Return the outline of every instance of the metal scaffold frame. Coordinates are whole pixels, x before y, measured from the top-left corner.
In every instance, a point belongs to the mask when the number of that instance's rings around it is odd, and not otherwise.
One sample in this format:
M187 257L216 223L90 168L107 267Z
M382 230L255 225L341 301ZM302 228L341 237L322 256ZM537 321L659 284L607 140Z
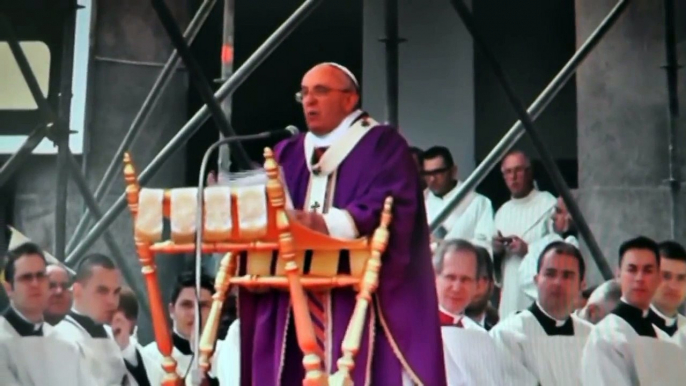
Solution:
M189 72L190 79L205 103L187 122L154 158L139 176L139 182L144 185L158 172L165 162L187 142L211 116L216 122L222 136L227 137L235 135L221 103L229 97L323 0L305 0L238 69L227 68L224 73L227 77L215 94L189 49L217 0L204 0L183 35L163 0L150 0L175 49L168 59L111 161L94 194L90 191L77 161L68 148L69 130L64 120L54 112L41 92L32 71L7 19L0 14L0 27L8 33L10 47L35 100L45 124L31 133L23 145L0 169L0 185L4 184L45 136L58 145L57 200L55 210L55 256L71 266L75 265L99 237L103 236L125 279L139 298L146 299L145 290L126 263L123 254L108 228L128 206L124 192L103 214L100 201L107 195L119 170L122 158L144 126L181 59ZM519 119L474 171L460 186L456 195L430 225L432 232L446 219L448 215L486 176L525 133L529 135L554 183L568 207L569 211L601 272L606 279L612 277L612 272L556 164L539 135L533 123L571 78L581 64L628 7L630 0L620 0L526 111L508 82L502 68L475 26L471 12L462 0L451 0L452 5L472 36L476 47L481 50L518 115ZM395 124L398 120L398 45L403 41L398 37L397 0L385 0L386 24L386 36L382 41L386 43L387 95L387 120ZM66 242L66 189L68 176L72 177L87 207L68 244ZM250 167L246 152L239 145L230 152L241 167ZM144 312L150 314L148 302L141 302ZM664 5L674 7L674 1L666 0ZM670 71L677 65L670 61ZM92 218L96 223L88 230ZM73 41L73 28L69 39ZM75 14L76 2L72 1ZM675 44L673 39L666 44Z

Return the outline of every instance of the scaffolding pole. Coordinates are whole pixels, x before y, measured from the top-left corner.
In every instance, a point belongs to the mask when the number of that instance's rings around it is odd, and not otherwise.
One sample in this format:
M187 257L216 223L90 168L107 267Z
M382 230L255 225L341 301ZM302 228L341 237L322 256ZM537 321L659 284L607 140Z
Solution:
M147 121L151 113L156 106L161 96L170 82L180 59L178 52L173 51L164 66L147 96L109 164L100 182L95 191L95 198L98 202L107 195L116 177L120 177L121 160L124 154L129 148ZM201 5L188 26L183 37L189 42L193 42L210 13L217 0L205 0ZM73 251L76 244L86 233L92 216L87 207L67 245L67 251Z
M578 68L619 18L628 5L630 0L621 0L617 4L581 46L530 106L527 112L535 119L543 112L576 72ZM504 155L511 150L525 132L521 121L517 121L464 182L459 185L455 196L448 201L442 210L429 225L432 232L439 228L449 215L462 201L471 192L478 186L493 168L497 166Z
M681 208L680 201L681 179L678 145L679 102L678 89L678 72L681 67L679 65L676 47L676 6L674 0L664 0L665 36L665 47L666 63L664 67L666 71L668 106L668 131L669 173L668 183L670 188L670 193L671 209L670 220L671 238L676 240L682 231L681 224Z
M469 9L462 0L450 0L455 9L473 38L475 44L482 52L487 61L492 68L494 74L498 80L510 103L515 110L524 128L542 159L543 163L549 174L554 185L560 194L567 207L569 212L577 227L580 234L585 241L601 273L606 280L613 277L612 272L580 209L575 201L567 184L552 156L548 151L533 124L533 120L515 93L498 61L487 45L476 27Z
M323 0L306 0L246 61L220 88L214 96L220 101L230 96L247 78L292 32ZM179 131L157 155L139 176L139 180L142 186L157 172L170 156L180 149L210 116L208 106L203 106ZM74 262L77 257L85 252L102 234L114 221L119 214L126 208L126 197L123 193L84 238L67 257L66 262L70 264Z
M384 0L385 18L385 37L379 40L385 43L386 88L386 122L394 127L398 127L399 121L398 105L399 95L399 45L403 40L399 38L398 25L398 0Z
M98 218L101 213L95 201L88 188L79 166L70 151L68 139L69 130L65 121L59 119L38 86L37 81L10 23L6 18L0 16L0 24L7 36L9 46L37 105L40 114L44 121L48 136L58 146L57 163L58 170L55 224L56 245L61 240L62 254L64 254L64 243L66 235L66 208L68 177L72 176L85 202ZM144 299L146 295L139 283L129 269L124 256L113 236L107 231L105 235L105 241L126 281L134 291L136 295ZM150 311L148 304L143 304L143 311L149 315ZM58 244L55 251L59 253Z
M190 48L184 39L178 26L175 22L171 12L163 0L151 0L152 5L166 32L187 68L191 82L197 90L203 101L208 108L212 117L223 136L228 137L232 137L237 135L230 123L228 119L224 114L220 104L214 96L210 84L204 75L200 66L191 52ZM231 145L238 164L244 169L252 169L250 158L240 142L234 141Z

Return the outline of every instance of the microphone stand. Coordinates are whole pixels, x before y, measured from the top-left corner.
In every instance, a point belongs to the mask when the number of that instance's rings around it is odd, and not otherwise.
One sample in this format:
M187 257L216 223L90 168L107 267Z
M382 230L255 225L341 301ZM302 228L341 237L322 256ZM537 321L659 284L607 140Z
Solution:
M193 340L194 348L194 354L191 367L191 384L194 386L201 386L203 380L202 373L199 367L199 349L201 334L200 296L201 288L202 258L202 244L204 232L203 225L204 221L204 200L205 178L206 171L210 156L218 147L222 145L240 141L247 141L272 138L280 133L276 131L256 134L229 137L223 138L211 145L206 151L202 159L198 184L196 213L195 266L196 302L195 313L195 323L194 328L195 332ZM293 136L294 132L290 126L284 131Z

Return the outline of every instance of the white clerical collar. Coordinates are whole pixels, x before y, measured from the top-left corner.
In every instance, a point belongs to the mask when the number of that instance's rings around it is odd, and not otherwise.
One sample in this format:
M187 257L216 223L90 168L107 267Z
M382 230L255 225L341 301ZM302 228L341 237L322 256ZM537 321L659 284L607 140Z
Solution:
M525 204L529 202L535 198L538 195L539 191L535 188L533 188L529 194L523 197L518 198L512 197L511 196L511 200L513 203L520 204Z
M651 303L650 307L658 316L665 320L665 324L668 328L669 327L673 326L677 321L677 316L672 317L668 317L658 310L659 309L652 304Z
M190 338L187 337L178 331L176 324L174 324L173 329L173 333L174 333L180 337L190 342Z
M341 123L334 129L328 133L323 135L317 135L311 132L311 131L306 134L309 138L314 147L326 147L330 146L348 130L356 119L364 112L358 109L354 111L341 121Z
M15 307L13 303L11 303L11 306L16 314L23 320L29 324L33 325L34 332L40 330L43 324L43 320L37 323L35 323L31 321L22 313Z
M636 306L627 301L627 300L623 295L620 299L620 301L628 305L637 309L641 310L642 314L642 317L645 318L647 317L649 313L649 309L644 310L639 307Z
M486 313L484 312L478 317L472 317L471 319L480 326L485 328L485 323Z
M454 319L453 321L454 323L458 323L463 318L464 314L455 314L449 311L443 307L444 306L439 305L439 310L443 313L447 315L452 317Z
M566 320L559 320L553 317L545 311L545 310L537 300L536 303L537 306L545 316L554 321L555 321L555 325L556 327L560 327L564 325L566 322Z
M134 367L138 365L138 362L136 352L137 340L132 336L131 335L128 346L124 349L122 351L122 355L126 361L128 361L131 365L135 366Z

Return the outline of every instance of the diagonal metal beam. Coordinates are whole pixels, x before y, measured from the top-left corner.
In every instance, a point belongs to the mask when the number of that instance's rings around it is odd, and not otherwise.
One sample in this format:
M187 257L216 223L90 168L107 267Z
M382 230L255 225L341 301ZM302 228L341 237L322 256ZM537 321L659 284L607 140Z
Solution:
M227 117L223 112L220 104L214 96L209 82L204 75L202 70L183 37L180 30L164 0L151 0L152 5L171 41L187 68L191 81L197 90L206 106L208 107L212 117L221 133L225 137L236 136L236 132L231 125ZM240 167L244 169L252 169L250 159L247 153L243 147L239 142L232 142L231 147Z
M32 131L19 149L4 163L0 169L0 186L3 186L12 176L20 166L26 162L26 160L40 143L45 139L48 129L46 125L41 125Z
M6 183L12 175L40 143L45 137L56 122L56 116L51 113L50 106L47 101L43 96L39 85L32 71L28 60L21 47L8 18L6 15L0 14L0 30L4 33L7 38L7 42L28 87L38 107L39 113L42 119L47 123L35 129L29 136L21 147L9 160L5 162L0 170L0 185Z
M7 34L9 44L41 114L42 118L46 121L46 129L54 130L50 138L59 146L57 158L58 162L58 168L56 208L56 258L60 259L59 253L61 247L62 256L64 252L64 244L66 233L66 196L67 178L69 170L86 204L97 217L101 218L102 214L88 188L85 180L82 176L80 168L70 151L68 145L68 130L64 122L57 120L55 112L41 92L36 79L21 48L8 20L0 15L0 23ZM108 231L105 235L105 242L110 249L126 281L141 299L146 299L145 292L141 292L140 280L136 280L129 269L123 254L113 236ZM142 309L149 315L150 313L149 306L145 303Z
M230 96L247 78L295 29L323 0L306 0L245 62L220 88L214 96L220 101ZM170 141L150 163L140 175L139 180L141 184L145 184L161 167L168 158L181 148L210 116L208 107L204 105ZM94 226L77 247L67 256L66 263L72 263L80 255L84 253L100 236L126 207L126 198L123 193L115 203Z
M153 86L142 105L109 164L100 182L95 191L96 200L101 200L109 191L120 170L122 158L146 123L151 113L171 80L180 59L178 52L173 51L165 64ZM201 5L188 26L184 36L187 41L193 42L211 11L217 0L205 0ZM67 246L67 251L72 251L78 241L82 239L92 218L90 211L87 209L81 218Z
M462 0L450 0L455 9L473 38L475 44L482 52L493 71L508 99L515 110L526 131L540 156L556 188L559 192L577 226L604 278L608 279L612 277L612 272L580 209L576 203L554 159L547 149L534 126L532 119L515 93L498 61L487 45L476 27L470 10Z
M611 11L575 53L572 57L541 93L529 108L528 113L535 119L540 115L571 78L581 64L614 24L629 4L629 0L621 0ZM443 209L429 225L432 232L438 229L454 209L472 191L477 187L494 167L499 163L502 158L517 142L525 132L521 121L517 121L514 125L496 145L478 166L458 188L455 196L445 205Z
M110 249L111 253L125 280L134 292L138 300L148 299L145 289L141 284L142 280L136 277L127 260L112 234L107 230L104 235L106 245ZM90 190L85 179L82 174L80 166L68 148L66 150L66 165L70 174L87 206L98 220L102 218L102 212ZM138 301L146 315L150 316L150 310L149 303L145 301Z

